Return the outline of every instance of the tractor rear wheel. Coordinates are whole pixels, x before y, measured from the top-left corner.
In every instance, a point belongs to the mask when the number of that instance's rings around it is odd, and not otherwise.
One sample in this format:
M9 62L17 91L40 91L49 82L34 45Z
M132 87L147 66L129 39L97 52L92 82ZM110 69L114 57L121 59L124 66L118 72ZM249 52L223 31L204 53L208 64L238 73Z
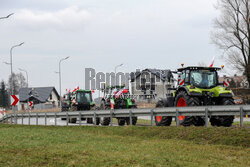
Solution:
M188 95L185 91L179 91L181 92L177 93L175 101L175 106L178 107L195 106L199 106L199 99L196 97L192 97ZM204 117L198 116L184 116L180 115L179 118L180 125L187 126L195 125L196 126L204 126L205 124L205 122Z
M69 118L69 123L76 123L77 122L77 118Z
M156 126L170 126L172 121L172 117L170 116L155 116L155 120ZM164 103L160 101L158 103L157 101L156 108L160 108L164 107ZM168 107L167 105L166 107Z
M100 124L100 118L98 117L96 117L96 122L95 124L93 120L93 124L98 125Z
M89 124L93 124L93 119L91 118L87 118L87 123Z
M102 117L100 121L101 125L106 126L108 126L110 123L110 118L108 117Z
M117 118L118 124L120 126L124 126L126 121L124 118Z
M132 117L132 125L136 125L137 121L137 117ZM126 118L126 121L127 125L130 125L130 118Z
M230 127L232 125L234 118L234 116L212 116L210 119L211 125L214 126L219 126ZM232 98L223 98L220 103L220 105L234 105L234 102Z
M101 124L101 125L106 126L108 126L110 123L110 117L100 117L99 120ZM109 107L105 105L105 101L103 99L100 106L101 111L102 110L104 110L111 109Z

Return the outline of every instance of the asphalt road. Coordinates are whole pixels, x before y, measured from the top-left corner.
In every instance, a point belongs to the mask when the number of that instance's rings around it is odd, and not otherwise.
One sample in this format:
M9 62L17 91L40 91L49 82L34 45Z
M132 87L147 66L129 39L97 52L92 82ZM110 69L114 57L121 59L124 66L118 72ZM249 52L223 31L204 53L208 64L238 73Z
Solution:
M47 125L55 125L55 122L57 126L66 126L67 124L67 121L65 120L61 120L61 118L56 118L56 120L53 118L47 118ZM45 125L45 118L38 118L38 125ZM36 118L30 118L30 126L31 125L36 125ZM29 125L29 120L28 118L24 118L26 119L23 119L23 124L25 125ZM80 121L77 121L76 124L70 123L68 123L69 126L75 126L80 125ZM87 126L93 126L93 124L87 124L86 121L81 121L81 124ZM22 120L21 119L18 119L17 122L17 124L22 124ZM13 121L14 123L14 120Z
M47 118L47 125L55 125L55 122L57 126L66 126L67 124L66 120L61 120L61 118L56 118L56 120L53 118ZM38 125L45 125L45 118L38 118ZM36 125L36 118L30 118L30 125ZM80 125L80 121L78 119L76 123L77 124L70 123L67 125L72 126L78 126ZM28 118L24 118L23 120L23 124L25 125L29 125L29 120ZM87 121L81 121L81 124L83 126L93 126L93 124L89 124L85 122ZM140 117L139 118L139 119L150 120L150 116L142 116ZM22 124L22 120L20 119L18 119L17 122L17 124ZM244 118L244 121L250 122L250 118ZM240 120L239 118L235 118L234 121L235 122L239 122ZM14 124L14 119L13 122ZM117 126L116 124L115 126Z

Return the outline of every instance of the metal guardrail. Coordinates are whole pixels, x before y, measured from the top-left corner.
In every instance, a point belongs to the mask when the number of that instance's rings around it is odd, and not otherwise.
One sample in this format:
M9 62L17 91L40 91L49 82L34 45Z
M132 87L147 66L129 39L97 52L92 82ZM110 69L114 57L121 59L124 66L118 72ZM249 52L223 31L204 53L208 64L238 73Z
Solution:
M45 121L44 125L47 125L47 118L55 118L55 125L57 125L56 118L67 118L67 120L70 118L83 118L81 117L88 118L93 118L95 124L97 117L111 117L111 126L113 125L112 118L123 117L130 117L130 125L132 125L132 117L145 116L151 116L151 126L155 125L154 124L154 116L171 116L176 118L176 125L179 126L178 116L182 115L185 116L201 116L205 117L205 125L208 126L209 117L214 116L228 116L232 115L236 116L240 116L240 126L243 127L243 115L250 115L250 105L230 105L226 106L207 106L185 107L175 107L143 109L130 109L108 110L102 110L80 111L56 112L45 112L27 113L9 114L0 119L0 123L7 123L10 121L11 125L14 119L14 124L17 124L17 119L21 119L23 125L23 119L28 117L30 125L30 118L36 118L36 125L38 125L38 118L45 117ZM81 119L80 120L80 126L81 124ZM67 123L68 126L68 120Z

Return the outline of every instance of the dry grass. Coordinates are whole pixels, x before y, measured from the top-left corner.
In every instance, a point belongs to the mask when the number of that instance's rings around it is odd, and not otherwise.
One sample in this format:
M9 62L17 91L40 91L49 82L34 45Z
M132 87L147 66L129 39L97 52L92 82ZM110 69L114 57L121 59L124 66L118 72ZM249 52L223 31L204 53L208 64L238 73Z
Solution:
M144 102L140 102L138 103L137 104L137 108L155 108L156 103L148 103Z

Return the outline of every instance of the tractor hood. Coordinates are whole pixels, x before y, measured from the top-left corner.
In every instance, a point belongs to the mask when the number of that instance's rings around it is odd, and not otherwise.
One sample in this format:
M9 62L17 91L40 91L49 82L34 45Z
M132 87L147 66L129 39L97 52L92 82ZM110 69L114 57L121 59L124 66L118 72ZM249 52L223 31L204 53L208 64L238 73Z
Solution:
M226 88L219 86L214 87L210 89L203 89L195 87L193 89L191 85L189 85L185 87L189 90L190 94L200 96L198 95L203 95L204 93L209 94L213 97L232 97L232 91L230 90L226 90Z

